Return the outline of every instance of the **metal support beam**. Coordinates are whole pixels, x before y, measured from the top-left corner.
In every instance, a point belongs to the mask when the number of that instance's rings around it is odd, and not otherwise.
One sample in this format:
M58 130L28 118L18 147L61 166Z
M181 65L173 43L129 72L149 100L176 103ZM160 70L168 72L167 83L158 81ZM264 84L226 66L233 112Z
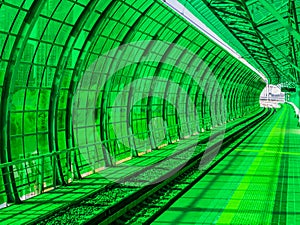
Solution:
M300 42L300 33L291 26L288 22L288 21L283 18L278 11L274 8L272 4L271 4L266 0L260 0L259 2L261 3L263 7L271 13L281 24L292 36L294 36L297 41Z
M300 72L300 68L291 61L286 55L286 54L283 53L272 41L261 32L259 30L259 33L263 39L269 42L273 47L273 48L277 50L289 64L299 72ZM290 77L294 80L296 78L292 77Z

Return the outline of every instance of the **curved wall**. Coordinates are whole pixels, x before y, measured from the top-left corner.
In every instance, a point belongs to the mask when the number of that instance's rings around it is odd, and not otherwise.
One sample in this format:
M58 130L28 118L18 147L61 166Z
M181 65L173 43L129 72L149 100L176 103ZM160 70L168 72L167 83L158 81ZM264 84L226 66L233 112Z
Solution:
M45 1L35 0L8 0L0 4L0 91L1 97L0 114L0 157L2 166L0 186L0 201L15 202L20 197L32 192L40 193L44 189L60 184L67 183L96 168L114 165L115 161L134 156L148 149L152 149L190 135L217 127L226 122L253 112L259 108L259 97L265 84L259 76L212 42L186 21L159 1L149 0L51 0ZM117 54L130 58L134 54L134 62L129 63L110 74L94 66L104 54L111 56L111 50L136 41L144 41L138 52L123 54L119 48ZM118 66L106 57L106 65L109 70ZM74 130L74 106L78 115L76 122L78 126ZM83 155L87 155L94 159L92 167ZM99 141L106 147L105 152L98 148ZM30 159L13 165L8 162L14 162L21 159ZM115 103L119 92L123 92L122 99ZM41 170L43 170L42 181L37 182ZM133 104L133 93L137 96L141 94ZM185 91L190 101L181 96ZM134 82L134 88L125 89ZM94 108L86 107L94 102ZM53 152L61 152L57 158ZM160 41L167 45L159 47ZM135 51L138 45L133 43ZM224 95L224 103L220 99ZM89 115L95 115L92 120ZM82 151L77 151L79 145ZM87 80L82 79L85 75Z

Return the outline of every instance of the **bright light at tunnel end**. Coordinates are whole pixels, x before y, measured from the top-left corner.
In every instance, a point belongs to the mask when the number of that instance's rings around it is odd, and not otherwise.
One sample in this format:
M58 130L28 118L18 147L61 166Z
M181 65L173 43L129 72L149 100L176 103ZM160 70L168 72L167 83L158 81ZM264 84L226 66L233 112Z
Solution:
M150 64L159 64L171 66L175 68L191 78L193 85L201 91L210 103L212 99L219 101L219 107L214 104L209 104L210 110L217 113L211 115L212 125L209 139L204 150L204 154L199 165L200 170L206 168L214 159L220 149L220 145L213 147L213 153L210 148L218 141L222 142L226 127L227 109L222 90L216 78L205 63L199 57L181 46L161 41L141 41L124 45L111 50L97 59L83 74L78 86L73 107L73 128L76 142L81 153L93 168L96 156L102 158L99 152L113 158L115 157L100 136L97 111L99 107L99 98L103 93L117 72L134 65L140 67ZM122 171L128 168L140 170L143 166L132 165L129 161L121 163L123 170L112 174L101 170L101 175L114 182L134 186L142 186L154 184L170 177L185 165L194 154L201 133L200 122L201 116L198 112L194 96L177 82L167 77L160 76L160 70L152 76L146 75L138 77L127 84L119 92L111 104L112 108L108 118L114 123L113 131L117 139L117 144L124 146L129 149L140 151L144 151L148 149L133 149L133 143L144 142L144 146L151 144L155 149L166 139L167 123L163 117L149 118L148 122L149 132L148 138L142 140L134 134L129 117L132 107L141 100L153 97L162 99L175 107L180 121L181 128L189 131L190 135L197 133L198 138L191 138L190 147L181 153L179 153L184 147L180 141L174 144L174 152L157 164L144 166L148 177L143 179L135 178L124 179ZM189 66L180 61L176 60L176 56L183 53L188 57L193 58L193 63ZM153 132L158 129L165 129L164 135L155 139ZM81 127L91 127L89 135L80 135ZM124 99L130 99L131 104L124 108L120 108ZM210 83L200 82L204 70ZM95 154L91 154L86 150L91 147L95 147ZM167 175L162 177L162 171L173 171ZM172 89L173 92L164 92ZM192 116L189 112L195 112ZM123 137L130 134L127 138Z

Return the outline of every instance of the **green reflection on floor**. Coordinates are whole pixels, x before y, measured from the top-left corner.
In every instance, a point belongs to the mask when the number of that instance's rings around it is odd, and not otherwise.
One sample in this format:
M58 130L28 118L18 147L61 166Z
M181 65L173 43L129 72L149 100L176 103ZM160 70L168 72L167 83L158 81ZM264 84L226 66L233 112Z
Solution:
M263 126L259 129L207 175L190 190L177 201L152 224L286 224L298 224L300 219L298 218L300 203L299 198L300 194L297 187L300 182L299 172L300 150L299 141L297 141L300 132L297 128L297 120L294 116L292 107L285 105Z

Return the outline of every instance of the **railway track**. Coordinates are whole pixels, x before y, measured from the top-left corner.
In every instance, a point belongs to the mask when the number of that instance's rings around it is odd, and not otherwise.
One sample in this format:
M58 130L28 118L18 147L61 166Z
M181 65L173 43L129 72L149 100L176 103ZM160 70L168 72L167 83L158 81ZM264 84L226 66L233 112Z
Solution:
M233 151L259 127L265 123L269 117L267 117L256 126L252 127L246 134L241 137L236 141L231 143L229 148L224 147L217 156L212 164L204 171L199 170L197 164L193 166L184 173L168 184L156 193L148 198L143 202L135 207L115 221L113 222L118 225L125 224L150 224L158 217L177 200L189 190L198 182L210 171L215 167L228 155Z
M188 148L177 152L171 157L151 166L145 168L127 177L123 183L109 185L102 189L70 205L65 208L46 216L39 221L33 221L34 224L109 224L131 224L135 223L142 224L149 224L159 215L221 161L231 152L258 127L262 125L273 113L270 109L261 116L255 115L249 118L246 122L242 121L234 127L229 127L226 131L224 140L219 140L214 143L206 150L206 144L208 138L203 140L198 143L191 159L183 165L176 164L178 158L184 159L189 155ZM206 169L199 170L199 163L205 157L210 157L218 150L218 154ZM133 184L143 180L148 181L150 185L139 187Z

